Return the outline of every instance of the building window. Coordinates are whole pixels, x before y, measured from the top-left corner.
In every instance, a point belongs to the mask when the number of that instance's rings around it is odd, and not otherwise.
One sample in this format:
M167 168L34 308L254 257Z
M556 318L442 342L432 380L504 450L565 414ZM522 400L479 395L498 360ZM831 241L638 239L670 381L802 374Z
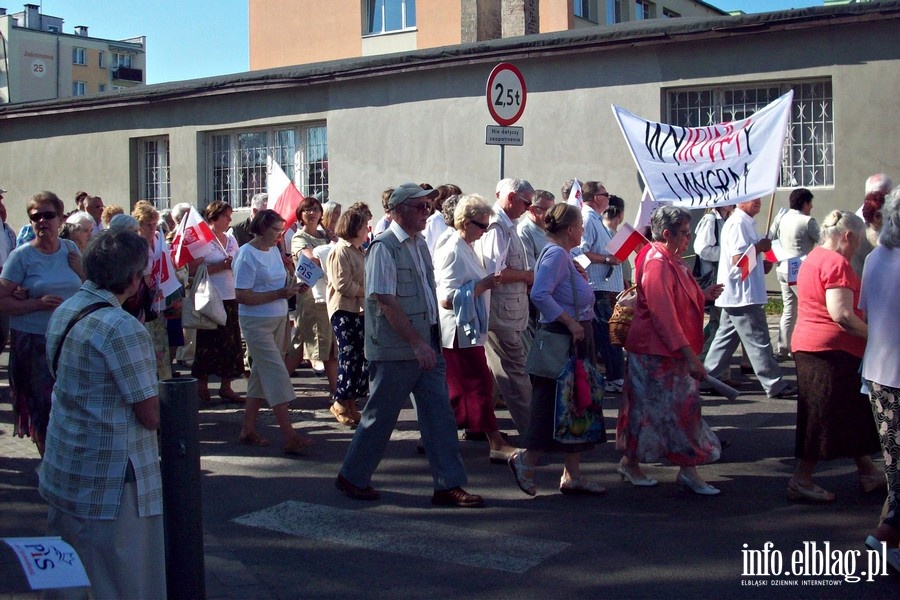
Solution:
M98 84L98 92L100 92L101 93L106 91L107 89L107 85L105 84Z
M833 108L832 85L830 79L805 82L669 91L667 95L668 112L667 119L669 123L682 126L704 126L729 121L744 119L793 88L794 94L787 134L783 151L780 186L788 188L834 186L834 161Z
M100 51L98 55L98 64L99 68L105 69L106 67L106 55L104 51Z
M112 64L113 68L121 67L132 68L132 54L113 53L113 62Z
M85 49L83 48L74 47L72 50L72 60L73 64L81 65L85 65Z
M622 5L621 0L606 0L606 24L614 24L622 22Z
M668 8L664 7L662 9L662 14L663 18L677 18L681 16L680 14Z
M651 2L644 0L637 0L635 3L635 20L645 20L653 18L652 11L653 5Z
M596 0L574 0L574 16L582 18L594 22L598 22L597 9L598 8Z
M59 33L60 31L59 27L54 25L48 25L47 27L47 31L51 33Z
M365 20L365 27L364 34L373 35L413 28L416 26L416 13L415 0L364 0Z
M86 93L86 83L82 81L73 81L72 86L72 96L84 96Z
M305 196L315 196L323 202L328 200L328 160L327 129L324 124L320 125L275 128L212 134L209 139L210 157L210 200L223 200L236 209L249 206L249 202L254 194L266 191L267 165L268 158L277 162L288 176Z
M138 148L138 159L139 169L138 176L139 198L148 200L157 208L171 208L170 183L169 139L165 137L144 139L139 141Z

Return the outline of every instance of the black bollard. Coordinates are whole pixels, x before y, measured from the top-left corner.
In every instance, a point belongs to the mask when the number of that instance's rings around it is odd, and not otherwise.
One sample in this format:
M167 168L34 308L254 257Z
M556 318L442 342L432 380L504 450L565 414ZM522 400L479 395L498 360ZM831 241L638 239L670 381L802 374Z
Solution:
M167 589L168 599L205 599L205 576L201 490L197 378L182 377L160 381L160 440L164 511Z

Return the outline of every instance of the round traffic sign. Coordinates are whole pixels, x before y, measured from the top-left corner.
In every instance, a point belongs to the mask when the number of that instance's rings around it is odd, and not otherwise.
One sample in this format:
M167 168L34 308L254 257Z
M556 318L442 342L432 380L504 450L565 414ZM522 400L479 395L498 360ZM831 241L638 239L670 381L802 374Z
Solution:
M522 115L525 108L527 91L524 78L518 68L509 63L500 63L492 70L487 81L486 93L488 108L493 119L500 125L509 126L515 123Z

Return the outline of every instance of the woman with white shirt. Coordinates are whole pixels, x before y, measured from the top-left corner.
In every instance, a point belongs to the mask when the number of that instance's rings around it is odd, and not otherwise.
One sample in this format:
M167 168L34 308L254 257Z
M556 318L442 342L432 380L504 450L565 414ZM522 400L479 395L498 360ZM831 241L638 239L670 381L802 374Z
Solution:
M485 357L484 343L487 339L490 291L500 284L501 277L486 273L471 245L483 235L488 227L493 210L479 195L468 195L461 198L455 210L453 222L455 233L449 235L435 248L434 263L440 318L443 354L447 367L447 382L450 400L456 417L457 426L471 432L486 434L490 447L491 462L505 463L516 449L508 445L499 430L494 412L492 376Z
M308 287L295 283L286 271L277 242L283 231L285 220L273 210L267 209L259 212L252 220L249 228L255 237L239 249L234 261L235 295L239 305L239 320L249 352L253 358L239 442L246 445L268 446L270 441L256 432L256 419L263 402L268 403L285 438L284 453L301 454L315 442L312 438L300 435L292 426L288 406L295 394L283 357L282 347L287 320L287 299Z
M195 356L190 374L198 380L198 394L202 402L211 403L207 377L214 374L220 377L219 395L222 400L239 403L243 400L232 390L231 381L243 374L243 354L234 279L233 260L238 251L238 242L228 231L231 221L232 208L226 202L214 201L204 209L204 218L209 224L216 238L211 251L202 259L196 262L206 264L210 282L222 298L227 319L225 324L210 330L198 329L196 335Z

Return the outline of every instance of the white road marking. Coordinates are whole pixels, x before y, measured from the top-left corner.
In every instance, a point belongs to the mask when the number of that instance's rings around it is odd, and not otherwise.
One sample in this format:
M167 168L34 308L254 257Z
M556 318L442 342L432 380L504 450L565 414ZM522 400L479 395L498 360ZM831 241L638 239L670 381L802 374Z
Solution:
M569 547L569 543L516 536L461 527L404 519L363 511L349 510L295 501L288 501L278 505L236 518L236 523L323 541L407 556L422 557L476 567L516 573L522 573Z

